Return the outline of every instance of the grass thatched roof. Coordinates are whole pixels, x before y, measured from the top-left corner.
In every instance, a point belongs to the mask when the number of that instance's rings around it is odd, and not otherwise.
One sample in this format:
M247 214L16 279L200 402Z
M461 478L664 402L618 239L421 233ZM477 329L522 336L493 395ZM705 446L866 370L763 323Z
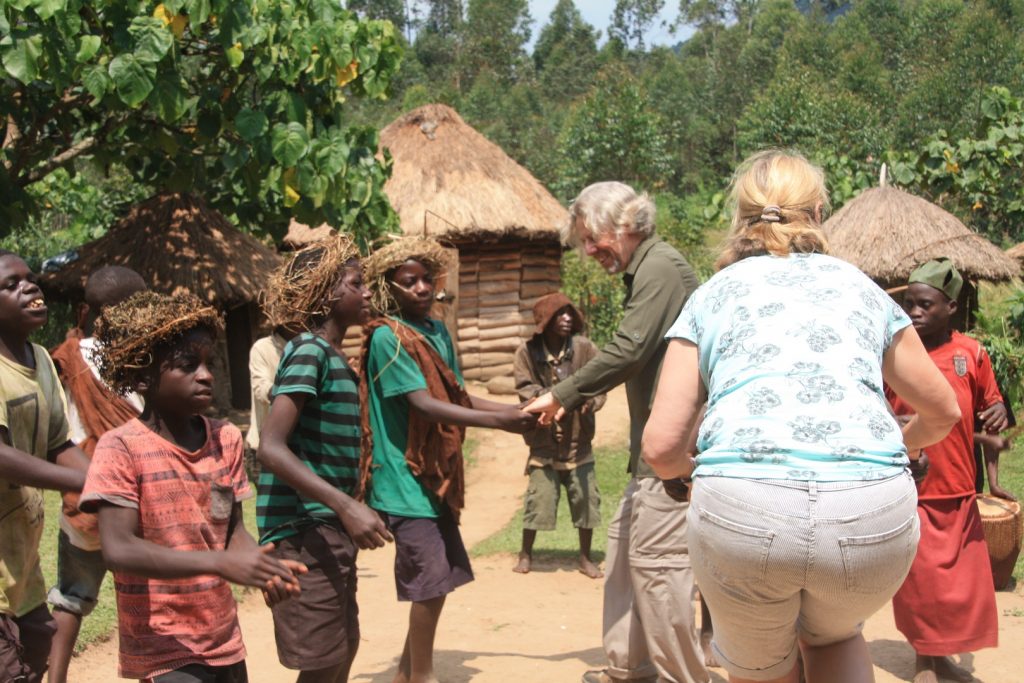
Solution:
M439 104L430 104L418 108L398 118L381 131L381 146L389 150L394 159L392 175L384 189L399 217L402 231L409 235L457 238L461 236L510 235L556 239L558 230L568 217L567 211L528 171L470 126L452 108Z
M299 222L292 218L285 236L282 242L282 250L299 250L315 242L319 242L337 234L335 229L325 223L314 228L308 225Z
M934 204L895 188L883 186L866 190L845 205L823 225L833 254L856 265L871 278L887 286L904 284L911 271L922 262L942 256L949 257L965 278L976 280L1005 281L1019 275L1019 266L1001 250L979 234L972 232L956 217Z
M89 273L105 265L120 265L137 270L154 291L171 294L185 290L223 310L256 300L274 269L280 264L280 257L257 240L233 227L222 214L209 208L201 199L191 194L168 193L155 196L135 206L102 237L77 248L78 258L57 272L43 277L44 286L70 297L80 296Z

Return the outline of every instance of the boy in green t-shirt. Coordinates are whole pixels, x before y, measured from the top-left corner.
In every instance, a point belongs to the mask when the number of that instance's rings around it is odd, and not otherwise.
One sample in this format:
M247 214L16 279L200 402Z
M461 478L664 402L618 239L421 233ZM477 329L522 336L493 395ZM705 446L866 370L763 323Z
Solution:
M18 255L0 249L0 681L41 681L46 669L55 624L46 605L46 592L39 562L39 543L43 528L43 497L40 488L80 492L90 460L70 440L64 405L65 399L53 363L43 348L28 341L31 333L46 324L48 311L34 273Z
M437 625L447 594L474 578L457 524L464 501L463 441L465 426L497 428L521 434L535 427L535 418L514 407L470 396L465 392L452 341L443 323L428 317L434 300L435 278L444 272L448 259L443 249L432 240L403 237L368 257L366 267L377 309L386 315L368 324L361 363L361 396L365 407L362 461L363 483L369 505L383 514L396 543L395 577L399 601L412 601L409 624L396 681L424 683L433 681L433 645Z
M286 668L300 670L301 683L344 683L359 645L358 609L356 603L356 550L381 547L392 538L379 516L358 500L360 431L357 379L340 350L347 327L362 322L369 308L369 293L364 285L356 247L341 235L300 250L268 283L268 312L273 323L303 330L286 345L277 371L270 409L263 426L257 455L263 468L258 484L257 517L262 543L276 543L275 556L304 563L309 572L298 577L302 593L293 600L272 605L279 659Z

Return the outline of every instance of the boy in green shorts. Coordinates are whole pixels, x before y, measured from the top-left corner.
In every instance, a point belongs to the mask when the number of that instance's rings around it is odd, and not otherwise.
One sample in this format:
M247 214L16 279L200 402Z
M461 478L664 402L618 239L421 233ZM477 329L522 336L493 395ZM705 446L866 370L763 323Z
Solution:
M579 571L590 578L600 578L604 575L591 560L590 553L593 531L600 521L600 498L597 486L592 445L595 429L594 413L604 405L607 395L601 394L587 401L579 408L547 427L538 428L524 436L530 451L527 467L529 483L524 502L522 546L514 572L526 574L531 568L533 547L537 530L554 530L561 487L566 488L574 526L578 529L580 552L578 560ZM532 338L520 346L514 358L514 378L519 398L526 402L548 391L557 382L571 375L597 355L599 349L582 334L583 317L565 294L557 292L539 298L534 307L536 331Z
M260 543L276 543L275 556L304 563L309 571L300 577L301 595L289 601L272 606L279 660L285 667L299 671L299 683L344 683L360 642L356 597L356 558L358 549L379 548L392 538L379 516L358 500L360 441L360 415L357 378L340 350L347 327L361 323L369 310L369 293L363 283L357 248L345 237L340 236L303 248L268 283L270 319L302 332L286 344L275 379L270 410L263 427L257 455L262 466L257 503Z
M62 390L53 363L43 348L28 341L31 333L46 324L48 312L34 273L18 255L0 249L0 569L0 681L41 681L46 669L55 624L46 605L46 590L39 562L39 543L43 528L43 488L77 492L81 490L89 460L70 440Z
M449 264L444 250L433 240L403 237L368 257L366 269L378 310L386 315L368 324L360 363L363 422L362 480L369 505L383 514L396 543L395 577L399 601L412 601L408 631L395 680L402 683L430 683L433 679L433 643L446 595L474 578L457 524L464 501L463 443L465 426L490 427L522 434L534 427L536 419L514 407L470 396L465 392L452 341L442 322L428 317L434 300L435 280Z

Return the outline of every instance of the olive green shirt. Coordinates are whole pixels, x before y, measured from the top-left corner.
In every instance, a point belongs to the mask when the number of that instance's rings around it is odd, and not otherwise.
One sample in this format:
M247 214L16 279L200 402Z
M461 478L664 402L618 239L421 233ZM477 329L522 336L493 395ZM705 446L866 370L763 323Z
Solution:
M638 245L623 275L626 290L623 318L611 341L604 345L596 357L575 373L553 387L552 393L568 411L574 410L587 400L607 392L625 381L630 420L630 454L629 471L638 477L655 476L652 470L639 459L641 439L649 415L661 365L667 346L665 335L678 316L685 302L698 285L695 272L679 252L653 234Z

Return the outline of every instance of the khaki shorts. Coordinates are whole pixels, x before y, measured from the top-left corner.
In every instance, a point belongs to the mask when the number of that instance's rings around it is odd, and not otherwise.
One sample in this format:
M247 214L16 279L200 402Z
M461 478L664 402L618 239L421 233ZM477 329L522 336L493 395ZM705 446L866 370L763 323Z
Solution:
M795 666L798 639L813 647L837 643L859 634L864 620L886 604L901 585L914 559L919 536L916 491L909 473L883 480L867 482L824 482L702 477L695 479L688 516L688 539L698 586L709 608L714 624L714 648L726 671L735 676L756 680L783 677Z
M600 525L600 499L593 462L589 462L571 470L556 470L552 468L531 466L529 470L529 484L524 499L523 528L529 530L553 530L556 526L558 505L562 486L566 487L574 528L592 529Z

